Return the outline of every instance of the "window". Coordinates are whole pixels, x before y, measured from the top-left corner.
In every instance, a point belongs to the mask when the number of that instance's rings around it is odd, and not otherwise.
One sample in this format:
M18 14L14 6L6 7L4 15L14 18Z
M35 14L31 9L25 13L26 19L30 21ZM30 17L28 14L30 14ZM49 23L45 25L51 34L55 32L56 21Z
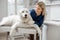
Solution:
M29 4L30 8L29 6L30 9L34 8L34 5L39 1L37 0L30 0Z
M12 15L17 13L17 9L18 10L24 7L24 1L22 0L8 0L8 15Z
M17 11L20 10L20 9L25 7L29 9L33 8L34 6L38 1L39 0L8 0L8 15L9 15L17 14Z
M16 14L15 13L15 0L8 0L8 15Z
M49 3L52 4L60 4L60 0L46 0L47 4Z
M48 10L47 13L49 17L48 16L49 19L47 20L60 20L60 10L59 12L60 8L60 0L47 0L46 3L47 4L46 7L47 9L45 10Z

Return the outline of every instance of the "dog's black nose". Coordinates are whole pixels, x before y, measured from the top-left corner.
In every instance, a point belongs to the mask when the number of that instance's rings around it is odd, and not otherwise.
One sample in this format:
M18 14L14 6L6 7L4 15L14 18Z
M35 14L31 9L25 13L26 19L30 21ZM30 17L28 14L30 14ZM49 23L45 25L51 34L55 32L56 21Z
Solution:
M27 17L27 14L25 14L25 17Z

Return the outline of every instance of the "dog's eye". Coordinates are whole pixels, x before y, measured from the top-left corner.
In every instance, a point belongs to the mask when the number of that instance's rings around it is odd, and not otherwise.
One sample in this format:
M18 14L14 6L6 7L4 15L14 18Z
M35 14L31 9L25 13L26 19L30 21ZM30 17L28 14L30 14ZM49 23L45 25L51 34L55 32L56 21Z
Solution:
M21 12L24 13L24 11Z
M28 13L28 11L25 12Z

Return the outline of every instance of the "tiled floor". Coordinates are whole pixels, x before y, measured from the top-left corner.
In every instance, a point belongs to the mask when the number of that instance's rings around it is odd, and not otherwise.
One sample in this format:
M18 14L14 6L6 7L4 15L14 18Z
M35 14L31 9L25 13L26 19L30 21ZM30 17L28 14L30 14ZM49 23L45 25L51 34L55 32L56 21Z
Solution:
M9 40L8 37L7 33L0 33L0 40ZM33 40L34 36L35 35L30 34L30 35L29 39L32 40ZM14 40L25 40L22 38L17 38ZM38 40L38 36L36 39ZM27 38L26 40L28 40Z
M7 33L0 33L0 40L7 40Z

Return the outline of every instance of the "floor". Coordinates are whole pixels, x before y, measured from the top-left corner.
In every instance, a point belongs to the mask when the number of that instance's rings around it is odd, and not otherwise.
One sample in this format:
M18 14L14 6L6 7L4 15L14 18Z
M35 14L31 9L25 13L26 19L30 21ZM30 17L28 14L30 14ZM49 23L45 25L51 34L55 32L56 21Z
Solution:
M8 38L8 37L7 33L0 33L0 40L10 40L6 38ZM31 40L35 40L33 39L34 37L34 35L32 34L31 33L29 39ZM39 34L36 35L37 37L36 39L38 40L38 37L37 35ZM20 40L22 39L23 38L20 39ZM18 39L18 40L19 40L19 39Z
M7 33L0 33L0 40L7 40Z

